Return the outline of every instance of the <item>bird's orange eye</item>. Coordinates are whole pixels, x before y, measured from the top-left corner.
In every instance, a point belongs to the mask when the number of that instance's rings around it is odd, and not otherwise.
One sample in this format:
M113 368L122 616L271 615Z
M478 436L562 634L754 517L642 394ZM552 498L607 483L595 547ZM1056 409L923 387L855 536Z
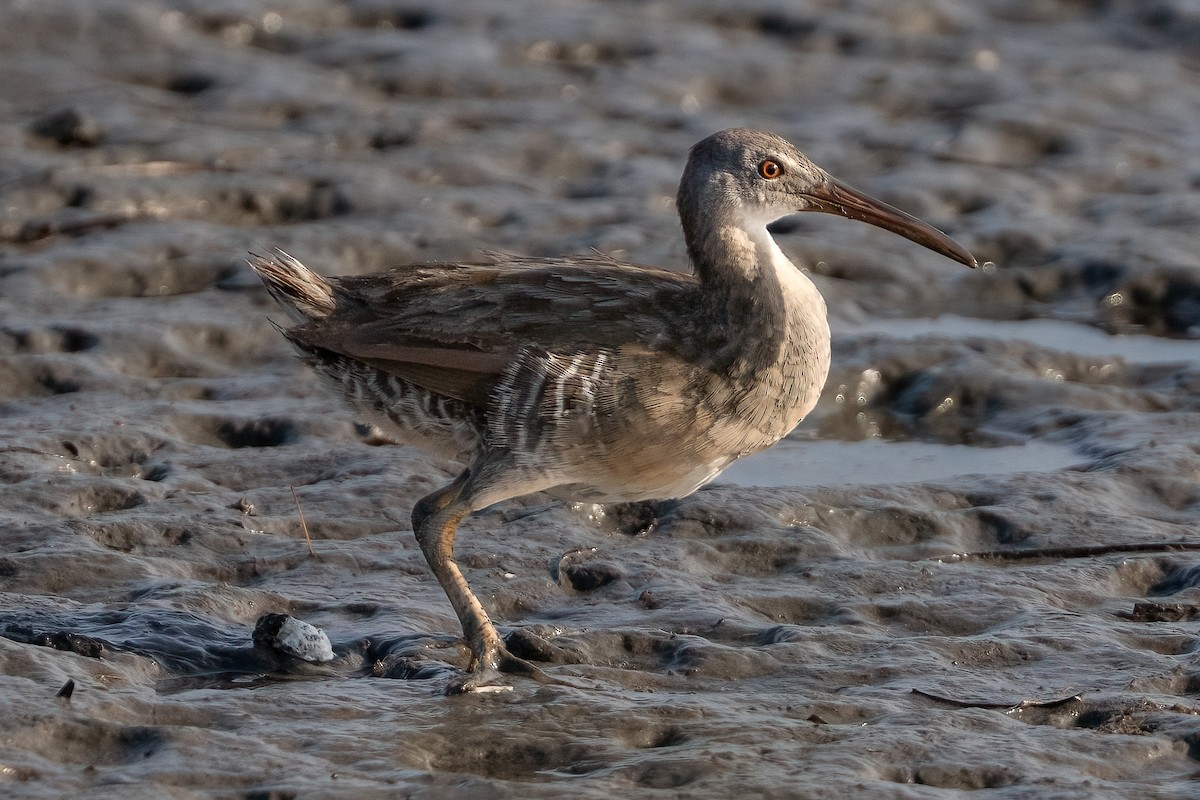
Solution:
M776 179L783 175L784 170L781 164L773 160L768 159L761 162L758 166L757 170L759 175L764 178L770 180Z

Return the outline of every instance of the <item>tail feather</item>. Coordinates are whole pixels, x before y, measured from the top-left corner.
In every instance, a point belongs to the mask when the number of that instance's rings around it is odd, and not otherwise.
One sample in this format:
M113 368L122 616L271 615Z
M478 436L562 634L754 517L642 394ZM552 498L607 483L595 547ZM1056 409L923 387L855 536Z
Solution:
M301 323L327 317L335 311L337 303L333 288L325 279L310 270L284 251L276 249L274 256L266 257L251 253L247 260L249 265L258 275L271 295L295 321Z

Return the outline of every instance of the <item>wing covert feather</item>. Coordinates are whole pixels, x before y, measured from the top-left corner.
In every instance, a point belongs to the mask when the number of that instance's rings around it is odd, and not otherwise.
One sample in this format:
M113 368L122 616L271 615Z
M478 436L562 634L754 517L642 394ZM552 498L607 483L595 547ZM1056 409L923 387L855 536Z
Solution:
M661 321L675 316L662 313L661 305L676 302L695 288L695 279L684 274L625 265L600 257L580 261L504 258L500 265L413 265L374 275L330 280L347 311L336 329L326 324L319 332L296 329L292 332L312 345L346 355L444 396L477 403L485 399L522 351L577 352L618 349L631 344L645 345L662 339Z

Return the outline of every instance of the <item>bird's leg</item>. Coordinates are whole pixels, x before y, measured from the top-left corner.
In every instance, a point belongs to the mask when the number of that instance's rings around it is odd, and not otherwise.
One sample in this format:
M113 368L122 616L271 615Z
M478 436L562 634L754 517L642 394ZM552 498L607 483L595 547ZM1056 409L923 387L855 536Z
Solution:
M471 652L467 675L451 683L447 693L509 689L498 679L501 672L526 674L536 678L542 675L539 669L508 652L479 600L472 592L454 559L453 544L458 524L473 510L461 495L471 473L468 469L452 483L420 500L413 509L412 517L414 533L430 568L444 590L458 617Z

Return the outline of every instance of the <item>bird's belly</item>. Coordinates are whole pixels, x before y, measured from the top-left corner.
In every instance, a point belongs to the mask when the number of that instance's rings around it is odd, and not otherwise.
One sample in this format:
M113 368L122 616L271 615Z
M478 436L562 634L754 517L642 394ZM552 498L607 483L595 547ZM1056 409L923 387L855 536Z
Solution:
M738 458L766 449L791 431L816 401L805 393L797 397L782 396L778 391L759 391L755 397L740 398L709 392L716 405L681 403L674 394L666 403L645 402L607 418L593 417L581 432L547 441L547 449L534 455L554 484L552 494L579 501L604 503L683 498L714 479Z
M675 499L685 497L717 477L737 457L723 456L706 463L696 464L675 463L656 469L647 469L634 476L613 473L600 470L594 471L588 480L560 485L548 491L551 495L567 500L597 503L622 503L646 500Z
M680 498L688 495L714 479L735 460L770 446L788 432L764 432L734 417L723 417L701 424L694 418L688 426L666 426L657 429L641 428L636 436L625 432L619 438L598 437L565 458L558 458L560 480L553 492L559 496L580 501L605 503Z

